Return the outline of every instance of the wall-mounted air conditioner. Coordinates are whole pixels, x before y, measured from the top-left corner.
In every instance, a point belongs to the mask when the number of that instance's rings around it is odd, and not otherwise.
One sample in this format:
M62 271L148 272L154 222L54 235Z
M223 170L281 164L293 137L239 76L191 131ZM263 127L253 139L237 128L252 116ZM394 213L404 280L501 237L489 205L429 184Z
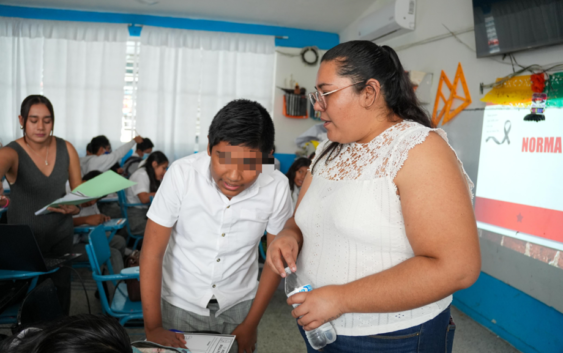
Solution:
M416 0L392 0L390 3L361 19L358 25L359 39L363 40L376 41L387 40L415 29L415 20Z

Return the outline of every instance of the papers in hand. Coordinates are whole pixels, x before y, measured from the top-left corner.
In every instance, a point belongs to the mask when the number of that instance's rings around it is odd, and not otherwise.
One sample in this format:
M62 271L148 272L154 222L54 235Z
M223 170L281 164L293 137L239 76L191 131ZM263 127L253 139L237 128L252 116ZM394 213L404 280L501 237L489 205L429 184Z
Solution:
M160 349L158 352L169 353L228 353L235 340L235 336L231 335L195 333L190 333L188 334L184 334L186 341L186 345L187 349L167 347L148 341L137 341L132 343L132 346L137 348L141 353L151 353L155 352L155 348Z
M78 205L89 201L98 199L106 195L120 191L136 184L136 183L122 177L116 173L110 170L80 185L70 193L59 199L58 199L36 212L35 215L49 214L48 207L56 207L60 205Z

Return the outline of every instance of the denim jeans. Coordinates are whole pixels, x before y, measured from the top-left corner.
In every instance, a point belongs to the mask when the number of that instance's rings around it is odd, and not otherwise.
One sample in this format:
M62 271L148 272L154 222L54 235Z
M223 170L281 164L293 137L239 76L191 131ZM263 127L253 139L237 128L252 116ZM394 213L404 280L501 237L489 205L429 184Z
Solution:
M324 347L320 351L324 353L422 353L451 353L455 331L455 325L450 315L450 306L436 317L420 325L398 331L368 336L338 336L335 342ZM318 352L309 345L302 327L298 325L300 331L306 343L308 353L313 353Z

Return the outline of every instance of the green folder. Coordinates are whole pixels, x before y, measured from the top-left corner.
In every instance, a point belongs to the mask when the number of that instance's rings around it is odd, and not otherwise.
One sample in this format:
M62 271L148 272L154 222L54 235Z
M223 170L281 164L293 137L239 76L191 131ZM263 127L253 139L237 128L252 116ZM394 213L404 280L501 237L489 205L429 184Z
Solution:
M78 205L89 201L98 199L112 193L117 192L137 184L125 178L110 170L78 186L70 193L44 207L34 214L38 215L50 213L47 209L49 207L55 207L61 205Z

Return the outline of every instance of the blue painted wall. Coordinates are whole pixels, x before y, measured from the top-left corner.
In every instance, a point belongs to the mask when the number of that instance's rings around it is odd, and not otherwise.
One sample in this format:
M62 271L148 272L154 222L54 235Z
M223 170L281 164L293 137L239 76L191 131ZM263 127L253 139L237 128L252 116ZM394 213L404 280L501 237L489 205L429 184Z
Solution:
M482 272L477 282L469 288L455 293L453 304L462 311L480 324L486 327L524 353L563 353L563 314L513 287L487 274Z
M284 174L286 174L288 170L295 160L296 159L296 155L295 154L291 154L275 153L274 155L280 162L280 171Z
M289 37L285 39L276 39L276 46L301 48L307 46L315 46L327 50L339 44L339 35L335 33L307 30L284 27L208 20L132 14L51 9L0 5L0 16L50 20L112 23L123 23L139 25L146 25L169 28L226 32L280 36ZM140 36L141 27L130 27L130 35Z

